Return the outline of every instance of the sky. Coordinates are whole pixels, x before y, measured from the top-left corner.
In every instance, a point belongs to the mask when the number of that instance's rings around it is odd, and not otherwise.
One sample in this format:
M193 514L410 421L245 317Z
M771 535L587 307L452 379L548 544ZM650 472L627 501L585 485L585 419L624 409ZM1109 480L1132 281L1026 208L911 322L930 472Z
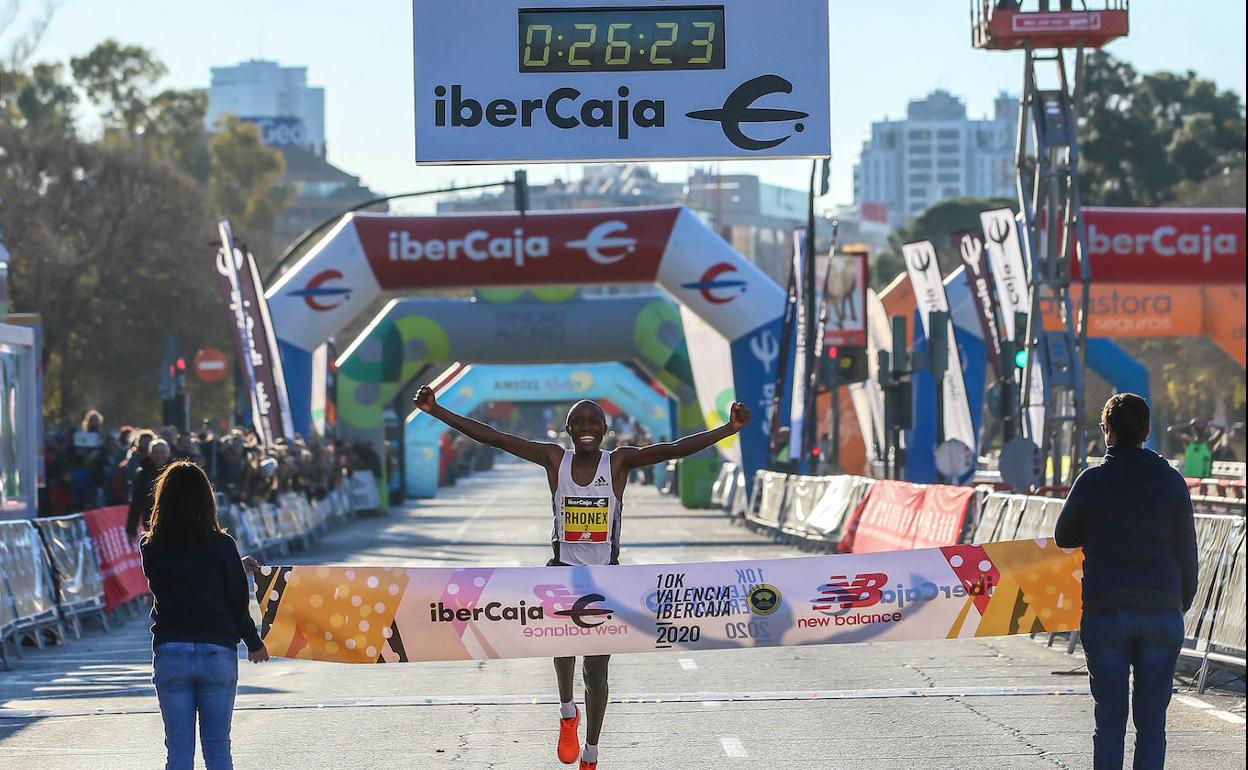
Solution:
M170 73L164 85L184 88L207 86L211 68L259 57L308 68L309 84L325 87L328 159L379 192L394 193L509 178L514 167L416 167L413 158L412 7L410 0L367 0L348 4L337 0L60 0L61 5L35 58L65 62L108 37L148 47L167 65ZM833 155L832 193L823 204L852 201L852 169L873 121L904 116L907 102L940 87L965 100L971 117L990 115L993 96L1003 90L1017 95L1022 83L1022 54L978 51L971 48L967 0L831 0ZM1245 89L1245 4L1242 0L1139 0L1131 4L1131 36L1112 44L1109 51L1143 71L1192 70L1243 96ZM770 183L805 189L810 169L808 161L743 161L721 164L722 173L755 173ZM575 176L575 169L567 165L528 166L531 183ZM690 164L654 164L661 179L684 180ZM22 0L26 19L43 0Z

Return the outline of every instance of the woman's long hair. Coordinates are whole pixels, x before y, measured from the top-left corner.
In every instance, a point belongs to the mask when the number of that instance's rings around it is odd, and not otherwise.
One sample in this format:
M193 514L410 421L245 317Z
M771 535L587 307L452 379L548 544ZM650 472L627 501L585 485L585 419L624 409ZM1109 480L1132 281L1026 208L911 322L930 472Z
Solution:
M175 548L184 548L206 545L214 535L226 532L218 521L213 488L205 473L199 466L187 461L177 461L166 466L157 479L154 489L154 503L150 521L150 529L144 534L143 543L155 542Z

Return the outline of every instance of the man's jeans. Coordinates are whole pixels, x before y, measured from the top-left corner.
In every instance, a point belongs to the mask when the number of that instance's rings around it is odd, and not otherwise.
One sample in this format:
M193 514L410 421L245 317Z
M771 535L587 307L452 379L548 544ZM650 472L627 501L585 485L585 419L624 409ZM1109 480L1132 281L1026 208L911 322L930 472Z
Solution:
M1133 770L1163 770L1166 750L1165 721L1172 690L1174 672L1184 637L1183 614L1177 610L1085 611L1080 632L1090 676L1091 691L1095 702L1094 770L1122 770L1125 750L1125 735L1130 691L1130 709L1136 729ZM1134 687L1129 690L1129 675L1132 671Z
M154 657L154 682L164 724L167 753L166 770L192 770L195 751L196 715L198 714L204 760L208 770L233 770L230 748L230 730L238 677L238 660L236 650L213 644L171 642L157 645Z

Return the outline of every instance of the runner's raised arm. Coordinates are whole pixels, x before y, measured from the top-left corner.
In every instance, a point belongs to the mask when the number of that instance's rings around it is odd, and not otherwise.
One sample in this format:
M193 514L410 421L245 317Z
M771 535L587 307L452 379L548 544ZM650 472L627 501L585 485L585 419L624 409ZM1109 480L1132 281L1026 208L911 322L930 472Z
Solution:
M557 444L531 441L522 437L500 431L488 425L453 412L437 404L434 392L428 385L420 387L413 398L414 406L475 441L500 449L521 459L541 465L549 470L562 459L563 449Z
M730 408L730 420L717 428L690 435L673 442L661 443L639 448L635 447L621 447L615 451L625 471L675 459L682 459L712 446L724 439L736 434L750 422L750 410L741 402L734 402Z

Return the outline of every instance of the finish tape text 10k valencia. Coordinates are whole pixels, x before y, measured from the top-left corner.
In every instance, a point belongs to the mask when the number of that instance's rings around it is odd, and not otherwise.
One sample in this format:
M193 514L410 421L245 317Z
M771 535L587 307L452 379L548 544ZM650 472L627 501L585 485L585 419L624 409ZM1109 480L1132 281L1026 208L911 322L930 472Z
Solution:
M265 567L256 575L256 591L263 617L262 634L271 654L282 657L345 663L381 663L545 657L981 637L1074 630L1079 625L1083 553L1040 539L913 550L753 561L596 567L473 568Z

